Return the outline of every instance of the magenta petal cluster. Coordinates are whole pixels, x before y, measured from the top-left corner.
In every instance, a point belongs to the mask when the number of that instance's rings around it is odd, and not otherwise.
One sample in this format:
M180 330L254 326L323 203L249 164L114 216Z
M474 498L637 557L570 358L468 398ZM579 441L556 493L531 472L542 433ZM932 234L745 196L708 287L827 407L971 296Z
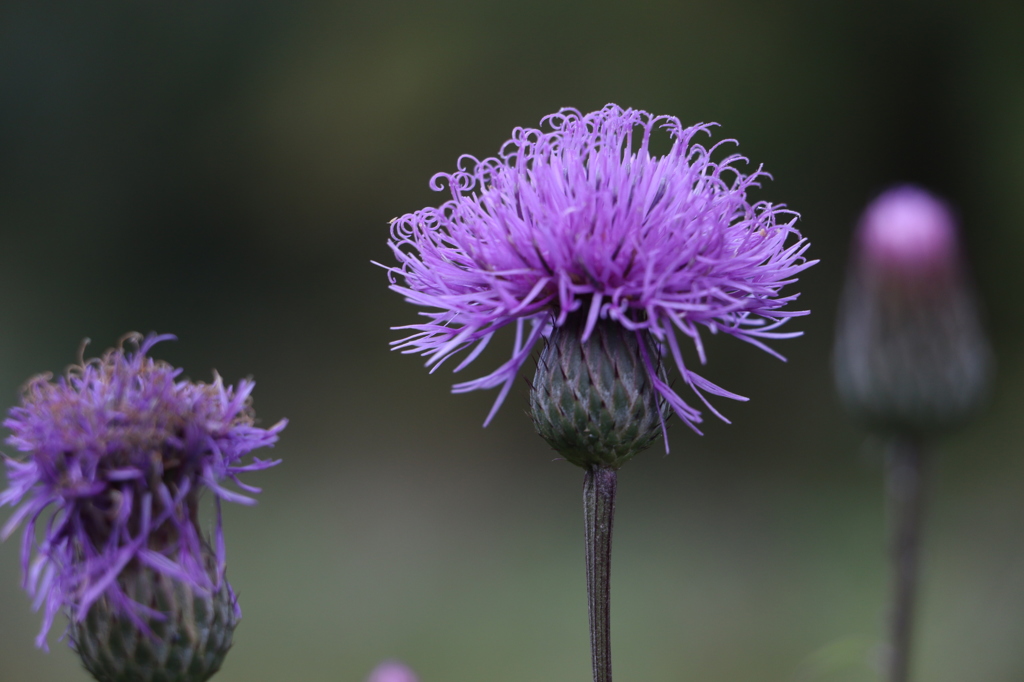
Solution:
M599 318L611 320L638 334L648 333L665 357L670 358L683 382L718 416L704 394L743 399L696 374L684 362L679 336L690 338L701 364L706 361L700 331L727 333L774 354L763 342L801 334L778 330L789 318L807 313L784 309L798 294L781 295L781 289L812 263L803 256L809 244L793 226L798 216L780 204L749 200L748 193L768 175L760 169L745 175L738 167L746 158L719 150L728 140L706 147L694 141L714 124L686 127L676 118L610 105L588 114L567 108L544 118L539 129L517 127L496 158L460 157L456 172L436 174L430 186L440 192L446 185L452 197L441 205L409 213L393 221L389 243L400 265L389 268L392 289L424 309L425 322L404 326L412 335L393 344L404 352L423 354L433 370L452 355L468 349L456 372L475 360L501 327L516 326L514 348L508 361L486 376L453 386L455 392L502 387L487 422L493 417L535 344L577 311L586 316L584 341ZM702 413L683 400L658 368L658 358L644 358L652 382L673 411L693 429ZM651 152L652 137L667 135L672 145L663 156Z
M22 549L24 586L45 615L37 643L41 648L57 614L64 610L70 618L81 620L101 595L146 632L146 620L162 616L127 596L117 578L126 567L146 568L186 583L201 594L221 590L225 562L219 501L251 504L254 499L224 487L227 481L252 494L260 490L237 480L240 473L273 467L278 461L241 461L250 451L275 444L286 420L266 429L255 426L250 396L254 382L242 379L236 387L226 386L218 375L210 385L181 379L182 370L146 355L155 343L175 337L132 334L101 357L83 361L54 382L49 374L37 376L25 385L20 406L12 408L4 424L13 433L6 442L29 457L23 460L6 458L9 486L0 493L0 504L17 507L1 531L4 539L25 522ZM216 517L212 542L198 527L198 498L206 488L215 496Z
M923 189L913 186L900 186L888 190L878 197L866 208L857 231L856 246L861 267L877 271L886 271L905 279L934 277L934 271L946 271L951 274L959 272L961 258L956 225L952 212L946 204Z

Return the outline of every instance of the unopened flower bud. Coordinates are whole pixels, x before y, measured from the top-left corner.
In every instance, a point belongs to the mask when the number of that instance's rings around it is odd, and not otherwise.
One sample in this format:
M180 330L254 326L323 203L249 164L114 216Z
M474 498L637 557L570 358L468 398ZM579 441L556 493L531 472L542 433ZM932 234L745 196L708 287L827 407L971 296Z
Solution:
M414 672L407 666L397 661L387 661L377 666L367 679L367 682L419 682L418 678Z
M569 316L563 325L555 328L540 355L531 391L531 406L534 423L540 435L567 460L583 468L606 467L616 468L651 444L661 432L657 393L652 384L642 356L637 334L614 322L598 320L586 342L582 338L586 318L578 312ZM646 339L648 356L655 354Z
M838 320L834 365L838 391L849 408L874 427L921 433L957 423L978 406L986 390L991 357L961 253L956 224L947 204L918 188L908 186L891 189L876 199L864 212L854 238L853 254Z

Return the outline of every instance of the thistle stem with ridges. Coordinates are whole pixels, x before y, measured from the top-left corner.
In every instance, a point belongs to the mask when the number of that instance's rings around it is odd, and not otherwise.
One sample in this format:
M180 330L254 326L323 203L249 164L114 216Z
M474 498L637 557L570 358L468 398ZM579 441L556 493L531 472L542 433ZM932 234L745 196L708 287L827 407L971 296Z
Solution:
M617 477L616 471L613 467L599 466L586 469L583 493L585 520L585 549L591 647L594 682L611 682L612 676L610 637L610 587L611 545Z
M913 617L918 581L919 552L923 511L923 466L926 452L919 439L911 437L898 437L893 440L888 453L886 479L890 552L892 572L891 599L888 625L889 647L887 666L887 678L889 682L907 682L909 678Z

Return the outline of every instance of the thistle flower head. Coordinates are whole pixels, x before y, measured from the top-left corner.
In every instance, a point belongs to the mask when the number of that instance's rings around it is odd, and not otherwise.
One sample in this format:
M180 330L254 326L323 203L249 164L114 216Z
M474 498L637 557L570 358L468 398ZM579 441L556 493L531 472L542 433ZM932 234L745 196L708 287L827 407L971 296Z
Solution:
M968 415L980 402L987 386L992 354L980 323L975 297L968 278L954 216L947 204L919 187L903 186L885 191L865 209L854 236L853 251L838 321L834 360L837 389L848 407L871 425L889 430L920 432L948 427Z
M400 265L390 268L391 288L425 309L426 321L402 327L412 332L394 347L426 356L432 369L459 351L469 350L456 372L474 360L502 327L516 326L512 358L486 376L453 386L455 392L501 387L488 421L493 417L535 344L577 312L582 317L581 340L587 342L599 321L609 321L638 336L650 335L658 353L670 358L683 381L715 414L704 393L742 399L702 378L684 364L680 335L692 340L702 364L705 360L700 330L727 333L771 352L763 341L800 335L778 330L789 318L806 312L785 309L797 294L781 295L781 289L812 263L803 258L808 244L794 227L797 216L779 204L749 200L748 193L768 175L759 168L748 176L739 170L743 157L718 151L724 142L706 148L696 140L714 124L684 127L678 119L610 105L587 115L568 108L543 119L540 129L516 128L496 158L461 157L456 172L435 175L431 186L440 192L446 185L452 197L440 206L422 209L393 220L390 245ZM643 362L651 384L678 416L694 428L702 413L681 398L649 355ZM661 131L670 138L670 149L660 157L651 151L652 138Z
M254 503L253 498L225 487L227 481L252 494L260 490L238 480L240 473L273 467L278 461L241 461L251 450L274 444L286 420L266 429L255 426L250 396L254 383L243 379L236 387L226 386L218 375L210 385L181 379L181 370L146 355L157 342L175 337L131 334L101 357L82 361L56 380L49 375L36 376L24 386L20 406L12 408L4 424L12 433L6 442L29 457L6 460L9 485L0 495L0 504L17 508L1 531L5 538L24 522L22 550L23 585L44 613L37 645L45 648L45 635L62 609L76 626L83 623L93 606L145 633L169 617L158 600L139 597L142 592L153 595L153 585L138 587L139 576L148 575L172 592L183 589L196 598L230 603L237 620L237 605L224 578L225 560L219 501ZM199 494L208 489L213 495L217 512L212 540L198 527Z

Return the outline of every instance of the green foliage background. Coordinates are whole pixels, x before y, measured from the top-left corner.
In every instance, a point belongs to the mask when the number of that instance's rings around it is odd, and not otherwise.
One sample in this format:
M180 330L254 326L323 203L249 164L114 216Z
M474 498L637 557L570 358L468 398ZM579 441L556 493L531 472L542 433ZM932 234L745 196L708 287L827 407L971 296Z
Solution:
M292 419L276 452L285 464L246 479L266 489L256 509L227 509L229 573L246 613L219 682L360 681L381 658L398 657L412 664L427 682L582 682L589 681L579 472L554 457L529 424L524 381L489 428L480 428L493 394L449 395L450 374L427 375L416 358L389 353L390 326L413 321L416 311L387 290L384 271L389 218L439 200L426 183L463 153L491 155L516 125L531 125L563 105L592 110L610 102L722 125L717 136L739 138L741 151L776 175L763 196L792 206L822 263L802 277L805 338L776 344L791 359L787 365L733 339L714 339L706 375L752 402L722 405L734 424L709 423L702 438L675 424L669 457L656 448L630 462L620 476L612 607L616 673L620 680L700 682L863 682L880 637L885 582L879 445L847 421L832 394L828 364L834 311L853 222L866 201L893 182L917 181L948 197L959 208L1000 365L990 409L975 424L939 442L932 470L917 667L920 680L1006 682L1024 679L1024 339L1021 196L1024 184L1024 9L1019 2L743 0L545 1L138 0L130 2L3 2L0 8L0 393L7 406L27 376L71 364L82 336L99 352L129 330L178 333L181 341L157 349L195 379L256 377L256 408L267 424ZM0 681L29 682L88 679L54 631L49 656L31 648L38 620L18 585L18 544L0 545ZM499 363L500 347L468 371Z

